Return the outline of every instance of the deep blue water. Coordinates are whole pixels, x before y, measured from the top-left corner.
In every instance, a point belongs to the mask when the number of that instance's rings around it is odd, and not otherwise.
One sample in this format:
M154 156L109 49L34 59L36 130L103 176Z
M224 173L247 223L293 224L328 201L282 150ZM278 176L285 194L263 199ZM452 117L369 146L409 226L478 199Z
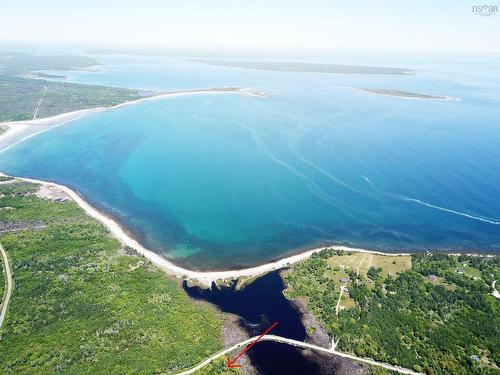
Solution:
M415 76L369 76L259 71L209 66L180 59L118 56L99 57L106 63L99 72L70 72L70 81L164 90L232 85L251 87L267 92L270 96L261 98L230 94L185 96L146 102L90 116L41 134L0 154L0 170L7 173L55 181L73 187L93 203L121 220L145 245L180 263L196 268L234 267L260 263L306 247L333 242L380 249L473 249L499 252L500 246L500 65L498 59L461 57L445 58L431 56L399 57L375 56L344 56L322 57L323 61L415 68ZM458 97L460 101L407 100L364 93L351 87L392 89Z
M217 306L223 311L238 315L241 321L241 325L248 333L250 337L260 335L274 323L278 323L269 333L301 341L306 339L306 332L300 318L300 314L282 294L284 287L282 279L277 272L271 272L255 281L240 291L235 291L234 286L228 288L224 287L220 289L214 286L211 290L205 290L194 287L188 287L184 281L184 290L193 298L209 301ZM269 342L260 342L247 352L252 363L260 373L268 375L293 374L321 374L320 366L311 359L303 355L302 350L292 346Z

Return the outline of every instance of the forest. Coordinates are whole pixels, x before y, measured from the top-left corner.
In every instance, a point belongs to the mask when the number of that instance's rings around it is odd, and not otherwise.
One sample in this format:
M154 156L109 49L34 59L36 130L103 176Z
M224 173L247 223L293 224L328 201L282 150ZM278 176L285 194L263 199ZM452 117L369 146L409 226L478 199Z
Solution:
M77 110L98 107L107 107L152 95L152 92L148 91L97 85L88 85L64 82L65 76L45 73L41 70L54 70L63 71L75 69L83 69L101 64L92 58L81 56L39 56L22 53L16 53L0 52L0 114L0 122L7 121L32 120L36 112L36 118L43 118Z
M328 249L296 265L283 276L287 285L285 293L289 299L306 299L309 308L322 322L331 336L340 339L337 349L430 374L498 374L500 363L500 319L499 300L492 296L492 282L500 277L500 257L464 255L456 256L437 253L419 253L411 255L411 266L398 272L391 270L397 263L399 257L383 257L393 261L377 260L383 256L371 257L372 265L365 264L363 269L348 266L352 257L365 260L367 256ZM341 299L340 308L337 315L336 308L342 284L348 290ZM348 277L339 278L339 272Z
M0 186L0 240L10 259L14 285L12 296L4 324L0 331L0 374L25 374L128 374L177 373L198 363L222 348L220 314L211 307L193 302L183 291L178 280L172 279L111 237L106 228L85 214L76 204L69 200L53 200L37 196L38 185L6 180Z

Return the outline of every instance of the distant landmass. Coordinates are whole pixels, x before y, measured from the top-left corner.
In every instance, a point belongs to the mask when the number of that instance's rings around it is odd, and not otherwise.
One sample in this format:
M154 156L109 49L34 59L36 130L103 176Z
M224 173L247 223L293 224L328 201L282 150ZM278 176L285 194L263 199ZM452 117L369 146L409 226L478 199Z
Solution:
M279 62L275 61L236 61L222 60L202 59L192 60L193 61L218 66L233 67L246 69L263 70L291 72L329 73L344 74L380 74L403 75L409 75L413 74L412 70L404 68L383 67L373 66L350 65L323 63L313 63L303 62L283 61Z
M438 96L418 93L402 91L386 89L378 89L360 88L359 90L375 94L387 96L393 96L405 98L410 99L417 99L438 100L453 100L454 98L447 96Z
M152 95L154 93L139 90L92 85L78 84L45 80L49 78L65 78L63 76L42 72L44 70L61 70L84 69L101 64L97 60L84 56L44 56L4 52L0 56L0 85L2 89L0 93L0 121L25 120L47 117L76 110L105 106L106 107Z
M99 61L90 57L78 55L36 55L27 53L2 51L0 54L0 73L3 74L13 75L42 70L68 70L83 69L91 66L102 65Z

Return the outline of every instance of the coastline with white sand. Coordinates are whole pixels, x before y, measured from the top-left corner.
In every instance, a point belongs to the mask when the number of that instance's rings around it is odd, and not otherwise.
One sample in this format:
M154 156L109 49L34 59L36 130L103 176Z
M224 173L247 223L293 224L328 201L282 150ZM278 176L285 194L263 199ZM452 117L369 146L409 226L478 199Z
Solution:
M147 248L140 243L116 220L95 208L76 191L68 187L51 182L28 178L16 177L20 180L34 183L63 192L85 210L87 214L104 224L109 230L121 243L134 249L148 259L154 264L168 273L180 278L186 278L208 287L214 282L221 280L244 278L253 278L268 272L281 269L305 259L325 248L331 248L348 251L369 253L392 256L407 255L411 253L388 253L352 247L332 245L309 249L286 257L253 267L233 270L202 271L192 270L179 266L152 250ZM265 93L246 88L228 87L197 89L171 92L127 102L111 107L101 107L89 109L85 109L58 115L52 117L27 121L5 122L0 125L10 128L0 136L0 154L17 144L26 140L40 133L81 118L90 114L119 108L140 102L172 97L202 94L226 94L230 93L253 96L266 96Z
M258 266L234 270L200 271L192 270L178 266L166 258L143 246L130 234L125 230L119 222L101 212L90 204L79 194L75 191L65 186L51 182L34 179L11 176L2 173L1 175L5 176L12 177L18 180L41 185L47 190L57 195L64 194L77 204L90 216L97 220L105 226L115 238L117 238L124 246L128 246L133 249L146 258L152 263L167 273L178 278L187 279L206 287L210 287L215 282L220 281L235 280L241 278L253 278L264 275L269 272L279 270L306 259L314 254L326 249L332 249L353 252L365 253L389 256L402 256L413 254L409 252L399 252L391 253L352 247L337 245L324 246L307 250L303 252L285 257L281 259L263 264ZM449 253L456 256L461 253Z
M78 110L64 113L49 117L30 120L0 122L0 126L6 128L6 131L0 135L0 154L21 142L25 141L31 137L51 129L82 118L93 113L108 111L143 102L168 98L193 95L222 94L236 94L259 97L264 97L268 95L263 92L248 88L234 87L215 87L209 88L182 90L162 93L122 103L109 107L98 107Z
M42 185L51 190L56 189L64 193L76 203L90 216L102 223L110 232L115 237L124 245L132 248L152 262L156 266L170 274L177 277L189 279L198 282L204 286L209 287L216 281L221 280L237 279L243 277L256 277L272 271L278 270L308 258L312 255L326 248L332 248L347 251L351 251L393 256L408 255L411 253L386 253L364 249L341 246L326 246L320 247L257 266L238 270L202 271L190 270L176 265L164 257L147 248L142 245L125 230L120 223L101 212L90 204L79 194L73 190L65 186L51 182L28 178L19 177L2 174L4 176L12 177L19 180Z

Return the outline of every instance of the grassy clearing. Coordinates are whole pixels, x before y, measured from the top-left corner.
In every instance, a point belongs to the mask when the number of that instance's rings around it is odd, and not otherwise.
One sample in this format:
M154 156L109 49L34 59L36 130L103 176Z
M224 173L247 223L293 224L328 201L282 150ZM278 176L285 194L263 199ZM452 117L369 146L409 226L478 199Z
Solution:
M453 259L455 260L455 264L453 264L453 266L448 269L448 271L457 273L459 272L463 272L463 275L467 276L471 278L481 278L481 271L470 264L471 263L466 261L462 262L459 262L458 257L454 255Z
M356 305L355 300L350 297L346 294L343 294L341 299L341 303L339 307L339 310L346 309L354 308Z
M302 298L308 300L308 308L321 320L331 336L340 339L338 348L344 351L405 367L430 374L497 374L500 367L500 301L491 295L491 282L500 278L500 257L450 256L443 254L416 254L404 257L383 256L358 253L348 254L330 249L314 255L310 258L296 264L284 276L287 287L284 294L289 298ZM342 296L339 314L334 313L340 285L346 285L349 295ZM347 274L351 282L341 283L339 278ZM464 274L455 271L463 268Z
M52 202L32 195L37 186L17 183L0 186L0 207L10 206L13 210L0 210L0 222L44 223L43 229L33 229L28 225L24 230L2 234L0 240L10 257L15 286L0 342L0 374L24 373L29 374L133 374L174 373L198 363L221 348L221 324L217 311L189 300L176 281L169 278L143 258L126 254L117 241L111 237L104 227L89 217L73 202Z
M387 275L391 274L393 275L411 268L411 255L403 256L387 256L375 254L353 253L350 255L334 255L328 259L328 264L333 267L337 267L343 269L350 269L358 272L366 276L370 267L378 268L378 267L382 268L382 274Z
M391 275L393 276L411 268L411 256L387 256L375 254L359 253L353 253L341 255L333 255L327 259L328 265L332 268L325 271L324 276L329 278L333 281L338 282L343 279L349 278L348 272L352 271L367 278L368 278L368 272L371 267L382 269L381 274L385 276ZM347 295L343 295L339 307L340 310L352 308L355 306L354 300ZM374 287L371 283L367 286Z

